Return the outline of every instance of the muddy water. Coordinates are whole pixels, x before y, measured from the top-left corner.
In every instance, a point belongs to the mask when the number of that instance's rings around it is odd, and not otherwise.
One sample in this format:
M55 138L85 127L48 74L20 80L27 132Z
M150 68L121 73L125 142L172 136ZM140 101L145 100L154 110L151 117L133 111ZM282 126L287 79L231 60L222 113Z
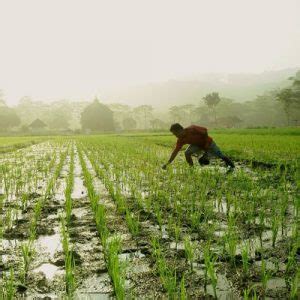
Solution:
M78 199L87 197L87 191L85 185L84 187L83 178L82 180L83 176L82 171L79 160L78 153L79 152L75 151L74 166L74 186L71 197L72 197L73 200L77 200Z
M160 294L160 287L159 278L155 276L151 267L149 257L143 253L130 233L127 226L124 216L122 216L118 213L116 205L111 198L102 181L96 177L96 174L89 160L85 157L86 164L90 172L94 177L94 181L93 182L96 190L99 196L99 204L102 204L106 209L106 214L108 227L111 233L115 233L121 240L122 251L119 255L120 261L125 263L125 285L126 289L130 289L130 293L141 299L146 296L156 295Z
M51 280L50 281L54 279L54 276L58 275L62 275L64 274L64 270L61 269L53 264L49 263L44 263L42 264L36 268L31 271L37 273L39 273L40 272L44 274L47 280Z
M60 241L59 224L57 213L61 207L55 197L59 198L57 194L53 198L45 201L40 220L37 229L37 239L33 242L31 259L29 265L29 270L26 282L26 287L21 287L26 293L26 298L30 299L38 295L46 295L50 292L56 290L59 294L64 288L64 269L54 264L54 258L62 249ZM14 240L7 240L3 241L5 256L4 268L14 267L16 277L23 268L24 263L23 261L21 247L23 245L29 245L25 235L29 233L29 222L33 213L32 210L37 200L44 195L46 185L45 180L42 182L37 181L35 185L38 189L38 193L33 190L29 196L27 209L28 213L25 213L19 210L15 210L19 214L14 214L12 219L15 224L10 232L4 232L4 236L8 235L20 238L20 234L23 233L22 239ZM57 191L59 191L59 187L57 184ZM19 204L16 200L15 203Z
M35 242L35 245L36 249L41 249L41 251L44 251L48 255L50 259L53 259L56 252L62 251L62 245L60 239L61 239L58 226L53 230L55 230L55 234L51 235L43 235L38 238Z
M103 251L96 227L94 218L87 195L87 190L84 185L82 169L80 163L77 150L75 150L74 165L74 188L72 194L73 207L72 210L71 226L69 231L71 244L73 245L76 269L76 278L77 286L75 299L109 299L113 291L112 284L106 268Z

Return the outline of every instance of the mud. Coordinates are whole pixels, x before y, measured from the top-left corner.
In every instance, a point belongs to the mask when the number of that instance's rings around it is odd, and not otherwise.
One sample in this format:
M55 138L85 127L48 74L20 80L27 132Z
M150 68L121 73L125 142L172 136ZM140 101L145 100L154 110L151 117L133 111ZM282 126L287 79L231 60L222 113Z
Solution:
M163 253L170 267L176 269L178 282L184 273L187 293L191 299L209 299L215 296L210 280L205 290L205 268L203 254L203 248L207 235L205 231L211 226L215 226L211 243L211 250L217 256L215 264L217 275L217 299L238 299L245 288L253 285L261 296L260 271L263 257L266 262L266 267L272 276L267 283L266 298L285 299L289 293L284 277L289 241L292 231L288 225L283 235L279 230L275 250L272 246L270 227L267 223L263 236L263 249L261 249L260 241L257 235L259 227L248 228L241 222L239 229L245 231L245 240L238 239L234 269L229 257L224 254L224 237L229 228L225 218L230 210L225 196L219 198L215 190L207 191L207 200L211 200L212 217L219 221L204 220L199 229L193 231L188 220L181 224L179 242L175 242L174 233L169 231L167 220L163 218L163 225L159 224L155 214L137 205L129 186L124 183L122 194L126 199L129 209L139 218L140 230L138 236L131 236L124 215L119 212L116 205L101 179L97 177L89 160L85 157L88 168L94 179L94 185L99 197L99 203L106 208L109 233L119 236L122 242L122 250L118 258L125 265L126 294L138 298L167 298L166 292L163 288L152 254L151 239L155 236L159 238ZM70 243L75 261L76 284L75 299L109 299L113 297L113 286L107 270L102 247L85 186L77 151L75 152L74 189L72 193L72 213L69 233ZM25 287L17 282L18 292L28 299L42 298L55 299L65 295L65 264L60 231L60 216L63 212L65 199L64 193L69 161L69 157L56 183L56 190L53 198L46 199L34 244L34 253ZM29 201L26 210L19 210L18 195L12 195L4 203L5 212L13 207L14 211L11 218L13 227L5 230L0 251L2 257L1 272L8 272L11 266L17 271L22 265L21 244L27 241L28 224L33 212L34 203L44 195L44 184L41 180L35 190L29 193ZM251 184L265 185L269 189L276 188L276 182L268 184L262 180L263 175L254 169L238 164L235 173L227 176L245 185L250 183L242 181L247 177L251 178ZM248 277L243 275L241 251L246 241L250 244L249 260L250 264ZM192 266L186 260L184 240L185 235L190 235L195 251L195 257ZM204 173L225 176L226 169L216 163L204 169L196 169L199 176ZM172 215L176 220L177 213L173 207L162 206L163 212ZM141 197L145 202L151 194L141 183ZM292 215L293 211L288 209L288 214Z

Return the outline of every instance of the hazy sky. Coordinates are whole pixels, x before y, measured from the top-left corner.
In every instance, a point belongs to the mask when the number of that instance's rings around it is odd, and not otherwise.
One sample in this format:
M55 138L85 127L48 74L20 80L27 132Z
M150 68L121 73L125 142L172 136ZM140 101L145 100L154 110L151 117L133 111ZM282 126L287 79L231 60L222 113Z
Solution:
M36 100L70 99L90 98L96 95L101 96L101 90L111 87L170 79L197 73L214 72L254 72L300 66L300 0L181 0L129 0L109 1L94 0L0 0L0 89L4 91L5 100L10 104L16 103L21 97L27 95Z

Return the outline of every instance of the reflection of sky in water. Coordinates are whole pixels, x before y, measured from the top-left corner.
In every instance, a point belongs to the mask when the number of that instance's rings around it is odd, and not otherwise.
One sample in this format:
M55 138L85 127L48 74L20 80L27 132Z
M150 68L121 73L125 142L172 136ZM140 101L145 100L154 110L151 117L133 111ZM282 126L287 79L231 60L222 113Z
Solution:
M83 180L79 177L74 177L74 186L73 191L71 195L72 199L77 199L82 198L87 196L87 192L85 187L83 183Z
M46 277L48 280L52 280L56 274L63 274L64 272L63 270L59 270L59 268L58 267L54 265L49 263L47 263L40 265L38 268L34 269L34 272L40 272L44 273Z
M81 179L82 171L79 160L78 155L75 156L74 165L74 185L73 190L71 196L73 199L77 199L82 198L87 196L87 191L85 186L84 185L82 177Z
M0 249L4 249L3 250L10 248L14 248L13 249L17 247L17 246L20 242L17 240L14 239L10 240L4 239L1 241L0 248Z
M62 246L60 240L60 235L61 234L57 233L56 234L48 236L41 236L37 239L36 243L42 247L45 251L49 253L52 258L53 256L56 251L60 251L62 250Z

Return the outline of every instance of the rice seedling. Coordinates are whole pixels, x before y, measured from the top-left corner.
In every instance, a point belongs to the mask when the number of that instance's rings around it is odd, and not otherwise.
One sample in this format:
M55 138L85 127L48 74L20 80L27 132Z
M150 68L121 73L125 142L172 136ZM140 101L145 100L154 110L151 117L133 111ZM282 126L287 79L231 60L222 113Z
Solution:
M235 263L235 259L237 247L237 240L236 223L235 219L233 215L234 214L229 214L228 219L228 228L226 234L224 235L225 243L225 249L228 254L230 258L231 263L233 264Z
M270 274L266 268L266 263L265 259L262 259L261 264L261 277L262 289L263 295L264 297L267 289L267 284L270 278Z
M32 246L31 241L27 242L24 242L21 246L22 257L23 261L22 278L21 278L23 283L25 284L26 282L27 277L29 269L30 264L32 260L33 254L33 250Z
M210 280L213 288L214 296L217 300L217 277L215 267L216 256L212 253L210 249L210 245L206 244L204 248L204 252L205 272L205 290L206 292L208 278Z
M177 291L177 281L176 270L172 270L172 269L168 267L168 264L163 254L158 238L154 237L151 241L152 249L152 257L154 258L157 269L160 276L161 281L168 295L172 299L176 297Z
M256 290L254 286L251 287L246 289L245 289L243 293L243 299L246 300L255 300L253 299L257 300L259 299L257 295Z
M212 289L215 297L224 297L226 287L222 291L223 279L219 274L229 270L235 274L233 281L228 275L229 287L238 292L236 297L247 299L266 296L273 287L268 282L272 276L285 276L287 285L280 290L286 299L294 297L299 279L296 275L299 244L299 224L300 204L296 197L297 187L296 171L298 164L295 159L294 140L289 140L288 144L275 151L274 143L265 135L264 145L249 144L249 137L240 134L217 136L223 147L241 159L235 172L225 176L222 168L212 162L211 166L189 170L180 158L165 172L160 170L160 166L167 157L173 140L163 135L148 135L137 137L116 136L110 135L62 138L55 148L49 143L49 149L41 155L36 153L26 156L15 152L0 167L0 192L3 228L0 233L6 241L8 236L14 234L13 229L28 226L26 243L33 243L39 231L37 227L43 223L47 206L51 205L61 182L60 173L68 155L69 171L66 180L64 211L61 216L61 238L65 260L65 274L64 281L66 293L71 299L82 280L81 264L75 266L76 251L68 234L79 219L71 219L74 202L71 197L75 178L83 175L92 214L103 250L104 258L117 297L136 297L135 281L130 281L132 292L125 288L125 265L119 260L121 249L110 244L114 237L112 233L118 224L113 219L116 215L123 225L129 239L147 250L141 252L145 257L132 260L148 261L151 254L154 263L147 274L153 281L160 280L163 288L158 287L157 297L180 298L197 297L202 291L196 280L205 278L205 285ZM263 257L265 252L275 265L271 272L261 266L259 289L251 288L253 263ZM196 254L195 244L211 244L204 249L204 275L195 268ZM18 252L20 265L14 265L17 280L21 279L24 266L21 250ZM273 163L278 165L277 169L269 167L263 168L257 167L257 163ZM110 200L114 201L116 210L108 211L107 205ZM26 268L31 272L34 255ZM148 249L152 234L157 237ZM25 214L20 219L20 208ZM121 247L127 249L127 240ZM239 261L239 250L241 250L241 265ZM215 253L221 254L219 262ZM281 253L288 253L286 259ZM280 165L284 165L286 169L282 170ZM28 220L29 226L22 220ZM129 279L132 274L126 272ZM282 263L286 269L282 271ZM111 255L107 249L112 249Z
M22 193L21 199L22 205L22 210L25 211L27 207L29 199L29 194L27 193Z
M68 224L65 216L61 215L60 218L61 229L62 245L65 258L65 274L66 292L69 297L72 297L74 293L76 288L75 273L75 261L73 255L74 250L70 248L69 237L68 229L67 224Z
M291 300L295 300L298 299L299 295L299 290L300 274L300 268L298 268L294 277L292 280L291 285L290 291L290 295L289 295Z
M106 223L106 217L105 208L104 206L99 204L97 207L95 216L96 224L98 231L100 235L101 241L103 246L106 247L106 242L108 238L109 234L109 232Z
M180 284L180 300L184 300L188 299L187 292L185 286L185 278L183 274Z
M66 292L69 297L71 297L73 296L76 289L75 272L75 261L73 255L73 251L70 251L66 253L65 260L65 274L66 288Z
M187 260L190 265L191 271L193 271L193 264L195 256L195 251L194 246L190 238L191 237L186 236L184 239L184 243L185 255Z
M139 227L139 223L138 218L136 218L127 208L126 210L126 214L125 216L126 220L129 230L130 231L132 235L137 236L139 233L140 232Z
M68 225L70 224L72 209L72 200L71 196L74 184L74 148L72 148L70 158L70 165L68 177L66 179L65 199L65 207L66 217L66 221Z
M249 264L250 266L249 258L249 244L247 243L245 243L243 248L242 249L241 253L242 257L242 258L243 269L245 277L248 277L249 273Z
M15 277L13 268L10 268L9 275L8 277L4 272L3 277L4 283L2 289L2 293L3 299L5 299L10 300L15 299L16 291L15 281Z
M117 299L125 299L125 281L122 266L119 260L118 255L121 249L120 237L114 237L107 243L107 247L105 251L106 253L108 271L113 282L115 294Z

